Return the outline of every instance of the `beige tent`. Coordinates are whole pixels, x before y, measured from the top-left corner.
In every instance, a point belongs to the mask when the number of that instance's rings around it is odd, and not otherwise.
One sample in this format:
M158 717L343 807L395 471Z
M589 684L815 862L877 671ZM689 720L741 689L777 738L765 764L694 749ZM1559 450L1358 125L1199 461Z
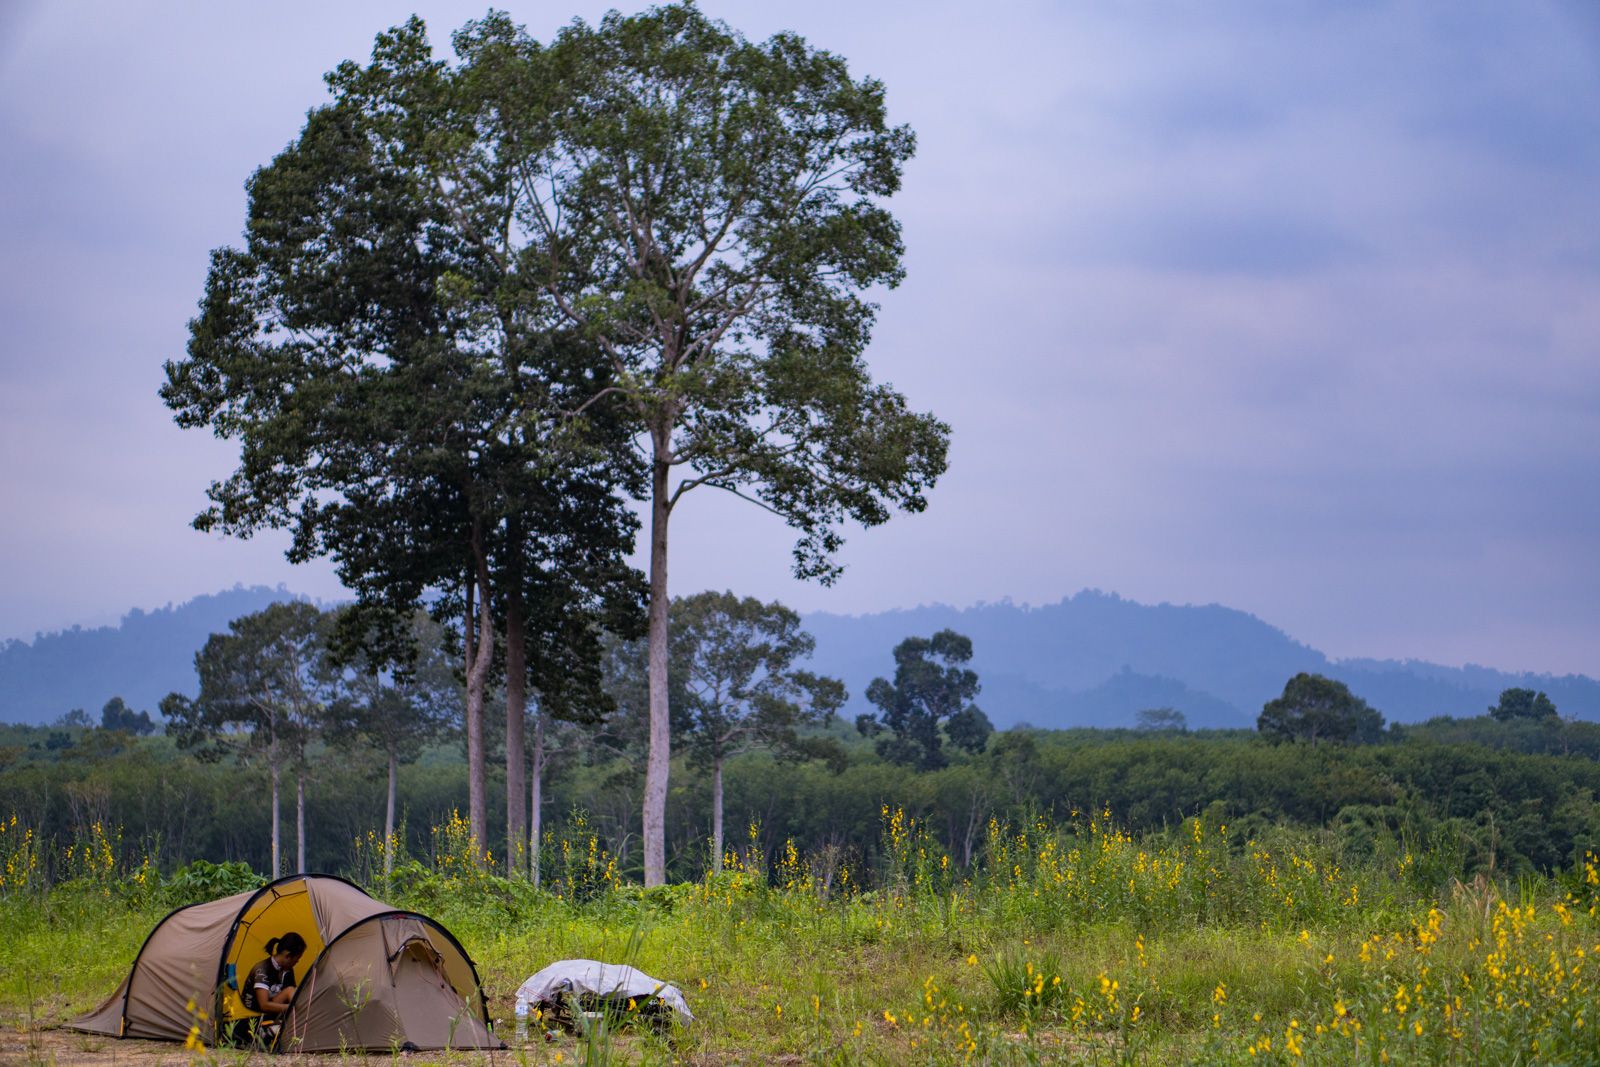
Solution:
M290 931L301 933L308 945L296 970L299 986L273 1046L282 1051L386 1050L502 1047L493 1035L475 968L457 940L439 924L424 916L391 908L344 879L317 874L281 878L261 889L183 908L168 915L150 934L120 988L99 1007L67 1024L70 1028L117 1037L186 1040L197 1025L201 1041L215 1043L219 1027L254 1016L240 1002L235 980L266 955L266 941Z

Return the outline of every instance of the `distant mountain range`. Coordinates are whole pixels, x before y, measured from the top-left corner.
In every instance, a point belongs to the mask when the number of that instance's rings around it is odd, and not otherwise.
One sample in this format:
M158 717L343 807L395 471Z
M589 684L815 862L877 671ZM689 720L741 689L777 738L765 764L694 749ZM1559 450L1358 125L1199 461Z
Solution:
M1581 675L1556 676L1505 672L1477 666L1451 668L1420 661L1332 660L1250 614L1221 606L1146 605L1098 591L1085 591L1052 605L1029 607L1005 602L962 609L934 606L862 616L810 615L804 621L818 641L812 668L845 679L852 695L850 712L869 709L861 696L872 677L893 675L892 647L906 637L952 628L973 639L974 660L983 688L977 701L999 728L1025 722L1039 727L1133 726L1138 709L1169 706L1183 712L1192 728L1253 728L1263 704L1281 694L1286 680L1303 670L1339 679L1393 721L1419 721L1438 715L1464 717L1482 714L1506 687L1520 686L1545 690L1563 715L1600 721L1600 682Z
M116 627L78 628L38 635L32 642L14 641L0 642L0 722L36 724L53 722L74 708L81 708L98 724L102 707L113 696L122 696L130 707L156 715L158 702L171 691L195 694L199 686L193 665L194 656L212 633L225 632L231 620L262 609L273 602L303 598L282 587L240 587L148 612L133 608Z
M893 674L892 647L905 638L951 627L973 639L974 663L983 687L977 701L998 727L1133 726L1138 709L1157 707L1178 708L1194 728L1247 728L1292 675L1305 670L1340 679L1392 721L1418 721L1437 715L1480 715L1506 687L1521 686L1545 691L1565 716L1600 721L1600 683L1586 676L1512 673L1476 666L1451 668L1420 661L1332 660L1250 614L1220 606L1146 605L1097 591L1085 591L1052 605L1030 607L1004 602L961 609L936 605L853 617L820 613L804 617L818 644L809 668L844 679L852 695L847 715L869 709L861 695L872 678ZM211 633L225 630L230 620L295 595L283 588L238 588L149 612L133 610L115 627L73 629L0 645L0 721L37 724L54 721L73 708L83 708L95 721L108 698L121 695L132 708L153 711L168 691L195 692L193 656Z

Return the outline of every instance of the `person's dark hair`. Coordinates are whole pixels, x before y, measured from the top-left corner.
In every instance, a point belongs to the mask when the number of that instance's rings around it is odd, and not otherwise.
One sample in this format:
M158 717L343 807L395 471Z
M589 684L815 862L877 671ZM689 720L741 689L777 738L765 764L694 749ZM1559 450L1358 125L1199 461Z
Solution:
M265 944L265 950L269 956L274 956L281 950L297 956L302 954L307 946L305 939L296 932L288 932L280 937L271 939Z

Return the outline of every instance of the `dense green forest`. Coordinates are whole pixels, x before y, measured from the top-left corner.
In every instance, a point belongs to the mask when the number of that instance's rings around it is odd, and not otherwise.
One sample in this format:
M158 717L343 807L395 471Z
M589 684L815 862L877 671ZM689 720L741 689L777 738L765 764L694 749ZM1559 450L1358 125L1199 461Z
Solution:
M1110 811L1134 832L1174 826L1193 814L1230 826L1237 842L1276 824L1318 829L1351 858L1411 852L1418 878L1438 884L1484 872L1499 876L1570 867L1600 845L1600 725L1549 718L1502 721L1487 716L1391 728L1372 744L1275 743L1250 731L1013 730L995 734L978 755L951 748L943 768L924 772L880 758L870 742L840 723L819 732L844 751L844 763L785 759L761 750L733 756L725 768L725 804L729 847L777 854L789 838L810 855L825 850L875 864L884 805L901 806L935 834L959 865L975 863L991 817L1016 822L1036 812L1069 821L1075 812ZM258 871L268 870L269 798L266 767L225 759L208 763L178 749L172 739L85 726L0 727L0 813L15 814L41 838L67 842L98 824L121 835L125 853L150 857L167 871L194 859L243 861ZM643 776L636 761L571 728L553 735L544 786L546 841L557 842L581 820L628 877L639 875L639 797ZM367 859L359 844L384 825L385 766L345 751L318 747L312 751L306 807L307 865L313 870L352 871ZM466 802L466 768L459 744L442 743L399 771L399 798L406 851L427 860L435 834ZM710 782L702 768L679 763L669 804L669 868L674 879L698 878L709 867ZM503 813L492 810L491 842L503 841ZM286 835L293 836L292 803L285 805Z

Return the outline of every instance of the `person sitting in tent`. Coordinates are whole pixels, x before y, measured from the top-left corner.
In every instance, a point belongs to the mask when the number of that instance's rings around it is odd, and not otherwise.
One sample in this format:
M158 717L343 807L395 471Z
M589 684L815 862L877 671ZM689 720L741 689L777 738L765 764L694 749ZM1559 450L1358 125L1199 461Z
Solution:
M423 1051L505 1048L494 1032L476 967L456 938L434 919L374 899L357 885L333 876L295 873L261 887L177 909L154 926L119 986L99 1005L66 1025L109 1038L151 1039L223 1047L262 1047L293 1052L388 1053L410 1046ZM287 934L263 947L267 935L296 929L306 936L292 940ZM264 999L281 1005L274 1015L258 1011ZM265 990L251 979L252 971L265 976ZM267 949L272 957L248 969Z
M293 998L296 982L293 970L300 960L307 946L304 938L296 932L291 931L268 941L265 946L268 956L253 966L240 986L241 1000L246 1008L269 1017L277 1017L286 1013Z

